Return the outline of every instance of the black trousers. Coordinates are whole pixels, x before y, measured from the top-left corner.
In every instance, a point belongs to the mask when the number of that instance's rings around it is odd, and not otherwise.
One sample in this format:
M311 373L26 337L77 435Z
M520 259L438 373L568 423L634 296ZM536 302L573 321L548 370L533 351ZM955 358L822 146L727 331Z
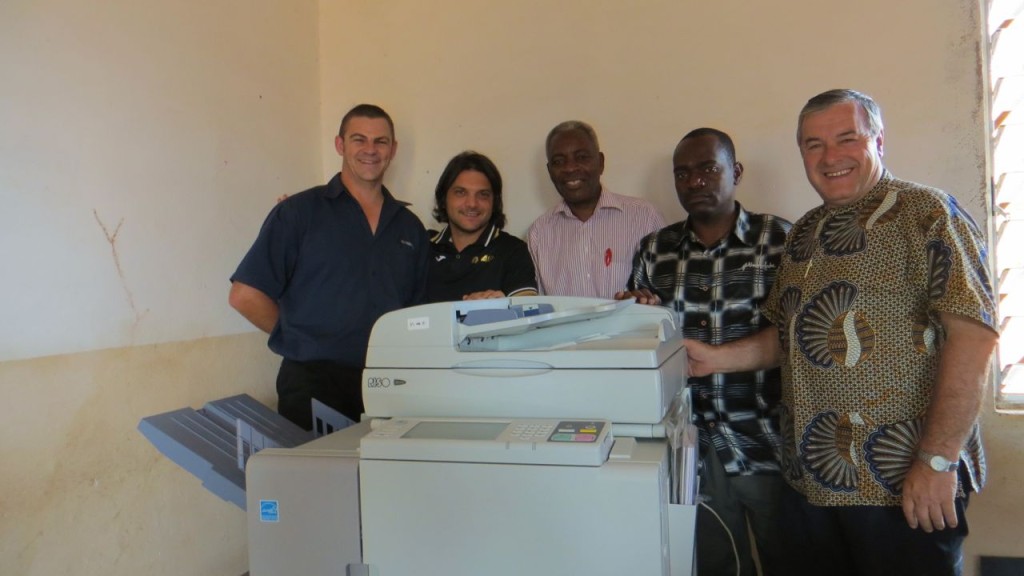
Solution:
M283 359L278 374L276 385L279 398L278 413L307 430L312 430L312 416L311 399L315 398L357 422L364 410L361 392L362 368L345 366L329 361L313 361L301 362Z
M968 533L965 511L967 500L958 498L955 502L959 526L929 533L908 527L901 506L857 506L823 507L811 505L804 496L786 484L783 489L781 517L794 574L812 576L961 576L963 564L963 543Z

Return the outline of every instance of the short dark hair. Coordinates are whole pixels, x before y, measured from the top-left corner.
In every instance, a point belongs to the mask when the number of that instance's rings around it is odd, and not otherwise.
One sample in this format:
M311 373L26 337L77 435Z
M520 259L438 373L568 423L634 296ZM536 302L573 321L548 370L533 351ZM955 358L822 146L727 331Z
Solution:
M493 203L490 223L501 229L506 225L506 217L503 211L502 192L502 179L500 173L494 163L486 156L471 150L467 150L457 155L450 160L441 175L435 190L435 206L432 214L439 223L447 223L449 220L446 208L446 199L447 193L461 173L468 170L480 172L488 179L493 196Z
M585 122L576 120L569 120L561 123L552 128L546 139L545 152L546 157L549 157L553 140L558 136L565 133L577 131L583 132L594 145L595 149L600 150L598 139L595 131L593 127Z
M376 118L382 118L386 120L390 128L392 139L394 139L395 133L394 124L389 114L380 107L376 105L363 103L354 107L345 114L341 121L338 134L340 137L344 138L346 128L350 120L355 117Z
M846 102L855 102L864 113L870 129L872 138L878 136L884 128L880 106L868 95L852 89L832 89L821 93L809 99L802 109L798 118L797 140L799 145L802 134L802 124L806 116Z
M729 162L736 163L736 153L734 143L730 136L723 131L712 128L702 127L691 131L682 138L680 142L691 139L707 136L714 136L726 151Z

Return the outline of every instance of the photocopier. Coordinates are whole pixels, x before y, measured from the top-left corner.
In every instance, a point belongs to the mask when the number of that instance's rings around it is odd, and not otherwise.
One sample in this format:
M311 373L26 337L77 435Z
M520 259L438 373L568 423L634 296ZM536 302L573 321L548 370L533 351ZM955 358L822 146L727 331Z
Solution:
M362 383L365 414L362 421L304 443L268 441L245 462L244 485L251 576L306 574L350 576L612 575L691 576L694 564L696 440L685 387L686 357L673 311L626 301L539 296L429 304L383 314L372 329Z

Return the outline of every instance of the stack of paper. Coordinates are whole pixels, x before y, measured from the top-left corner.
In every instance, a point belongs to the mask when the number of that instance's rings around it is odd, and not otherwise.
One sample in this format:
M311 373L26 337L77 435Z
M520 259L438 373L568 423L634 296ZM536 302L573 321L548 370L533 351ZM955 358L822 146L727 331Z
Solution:
M670 448L670 500L672 504L695 505L698 489L697 465L699 458L697 428L691 423L690 388L684 388L673 400L665 419L666 431Z

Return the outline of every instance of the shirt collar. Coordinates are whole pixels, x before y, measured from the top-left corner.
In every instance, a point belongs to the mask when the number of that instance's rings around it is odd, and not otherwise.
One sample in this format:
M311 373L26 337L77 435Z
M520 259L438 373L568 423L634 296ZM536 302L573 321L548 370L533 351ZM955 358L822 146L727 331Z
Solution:
M491 241L499 235L501 229L492 223L488 225L477 239L472 245L479 245L483 247L487 247ZM446 224L432 240L433 244L452 244L451 235L450 224Z
M876 198L888 192L891 183L895 179L887 169L883 168L883 171L878 182L861 198L854 202L848 205L834 208L829 208L824 205L820 207L826 211L834 214L850 210L858 210L866 204L870 203Z
M609 189L602 184L601 192L593 214L597 214L601 209L614 209L623 212L624 208L623 203L619 197L611 193ZM572 218L576 218L563 198L556 207L556 212Z
M759 232L751 229L749 212L746 211L739 202L736 202L738 213L735 226L734 225L733 233L740 241L749 246L755 245L758 240Z
M740 202L735 201L735 205L737 209L737 217L733 228L730 234L734 236L741 242L748 246L752 246L756 244L758 240L759 232L751 229L750 218L750 214L742 206ZM684 229L685 233L680 241L683 242L688 239L693 241L700 242L691 226L688 218L684 224Z
M345 196L353 200L355 200L342 181L340 171L329 181L325 195L330 198L335 199ZM382 193L384 201L384 205L395 204L408 207L411 203L399 200L394 197L386 187L382 185Z

